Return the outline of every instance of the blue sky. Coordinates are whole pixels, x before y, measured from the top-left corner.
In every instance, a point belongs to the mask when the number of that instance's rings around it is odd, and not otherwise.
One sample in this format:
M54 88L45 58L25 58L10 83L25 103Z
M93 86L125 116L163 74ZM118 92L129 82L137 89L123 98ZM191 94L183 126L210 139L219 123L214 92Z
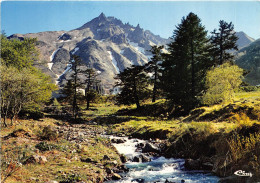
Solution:
M256 39L260 38L260 1L199 1L201 2L193 1L121 1L3 1L1 4L1 30L5 31L7 35L18 33L24 34L27 33L33 33L45 31L53 31L64 30L68 31L79 27L85 23L96 17L102 12L107 16L113 16L122 20L124 24L128 22L135 26L139 23L141 27L165 38L171 37L176 25L180 23L182 17L188 15L189 11L195 13L199 16L206 28L209 32L218 27L219 20L224 20L228 22L233 21L236 31L243 31L252 37Z

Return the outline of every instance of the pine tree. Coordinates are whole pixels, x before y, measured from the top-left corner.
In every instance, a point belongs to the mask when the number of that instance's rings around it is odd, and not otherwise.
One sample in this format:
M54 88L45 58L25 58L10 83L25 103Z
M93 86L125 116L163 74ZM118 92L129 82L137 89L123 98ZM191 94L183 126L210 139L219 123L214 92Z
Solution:
M217 58L217 65L222 65L225 61L229 61L234 58L234 55L227 51L234 50L238 50L236 43L236 42L238 39L239 38L235 35L234 26L232 23L233 22L228 23L223 20L222 20L220 21L219 22L219 27L218 32L216 29L212 32L211 41L213 48L215 58Z
M85 94L86 98L87 105L86 110L89 110L90 104L90 102L93 98L93 96L96 96L96 93L101 91L96 91L91 88L95 87L96 88L101 85L100 84L101 81L97 79L98 74L94 69L89 66L85 71L84 71L87 77L86 82Z
M169 54L165 55L165 60L163 64L163 73L162 80L165 92L167 96L172 102L176 108L182 109L185 111L189 110L195 106L199 102L198 97L204 89L204 83L206 72L213 64L210 55L210 47L209 40L207 37L207 32L201 22L197 15L190 13L187 17L182 19L181 23L176 28L172 37L172 42L168 46Z
M79 56L75 55L73 55L71 61L70 59L71 68L73 72L72 77L73 94L73 100L72 107L74 120L75 119L77 118L79 108L77 104L77 90L80 88L82 88L82 84L79 79L79 74L83 71L80 68L82 61Z
M146 72L150 73L152 74L151 78L153 85L153 91L152 98L152 102L154 102L156 101L157 93L159 82L159 76L161 72L161 65L160 67L162 60L162 48L163 50L164 46L152 46L150 51L153 55L153 56L150 61L146 64Z
M116 99L118 103L118 104L122 104L127 105L136 104L137 108L140 108L140 100L143 100L149 97L149 93L148 86L149 85L148 81L148 77L146 73L144 71L144 66L131 66L130 68L126 68L123 72L121 72L114 78L118 80L116 86L121 88L121 92L118 95Z

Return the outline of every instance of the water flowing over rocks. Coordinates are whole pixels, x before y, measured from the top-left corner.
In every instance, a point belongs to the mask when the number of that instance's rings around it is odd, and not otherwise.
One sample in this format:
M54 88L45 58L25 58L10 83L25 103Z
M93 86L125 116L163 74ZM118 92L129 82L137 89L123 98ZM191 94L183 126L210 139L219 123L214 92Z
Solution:
M126 137L121 137L109 136L115 147L119 152L125 156L127 161L124 165L129 169L128 173L119 173L121 179L115 182L135 182L141 183L150 182L157 182L188 183L217 183L219 179L218 177L214 176L210 173L203 171L202 168L208 167L212 168L210 162L206 163L198 160L186 160L182 159L166 158L162 156L163 152L161 147L164 147L157 141L147 141L138 139L134 139ZM185 168L184 164L191 169ZM107 181L109 182L113 182L115 181Z

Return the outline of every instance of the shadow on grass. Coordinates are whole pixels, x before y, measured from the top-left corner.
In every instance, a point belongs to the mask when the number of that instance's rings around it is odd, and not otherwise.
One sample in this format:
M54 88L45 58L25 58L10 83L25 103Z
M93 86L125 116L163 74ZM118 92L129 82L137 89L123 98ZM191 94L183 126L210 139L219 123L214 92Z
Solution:
M156 102L158 103L146 104L138 108L122 109L116 112L115 115L122 116L126 116L126 115L130 116L147 117L166 117L169 109L168 108L167 104L163 102Z

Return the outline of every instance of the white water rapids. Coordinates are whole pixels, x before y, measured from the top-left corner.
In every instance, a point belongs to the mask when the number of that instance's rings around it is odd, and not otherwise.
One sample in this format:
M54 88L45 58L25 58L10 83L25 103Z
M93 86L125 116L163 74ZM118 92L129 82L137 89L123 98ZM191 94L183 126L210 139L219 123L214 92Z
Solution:
M125 165L129 168L129 172L125 174L122 174L123 179L116 181L108 181L111 182L129 183L140 182L158 182L162 183L166 182L179 183L217 183L219 179L218 177L212 175L212 174L201 171L189 171L185 170L184 166L185 160L183 159L176 159L172 158L168 159L164 157L151 157L151 162L146 162L140 163L128 161ZM134 157L141 154L137 149L136 145L140 143L146 144L146 141L137 139L129 139L126 137L118 137L110 136L111 139L116 139L120 138L126 141L118 144L114 143L113 144L120 154L124 154L130 161Z

